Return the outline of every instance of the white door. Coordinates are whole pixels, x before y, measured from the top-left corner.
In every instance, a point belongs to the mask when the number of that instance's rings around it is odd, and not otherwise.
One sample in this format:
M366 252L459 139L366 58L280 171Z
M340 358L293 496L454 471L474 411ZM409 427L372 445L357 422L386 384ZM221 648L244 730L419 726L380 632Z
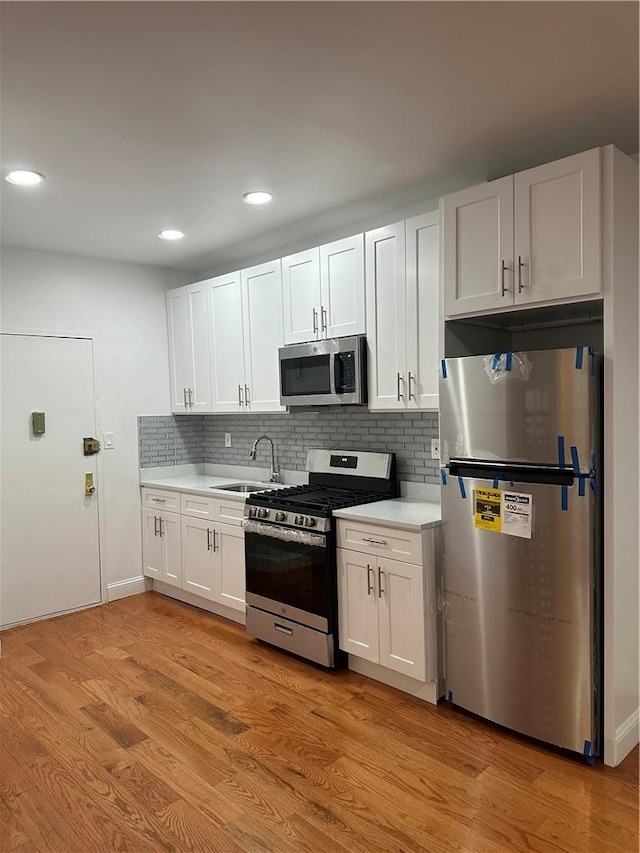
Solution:
M212 408L214 412L236 412L245 410L244 402L245 390L242 303L240 273L237 272L211 279L207 284L209 312L211 327L210 345L211 349L212 390L213 399Z
M179 513L163 512L158 512L159 526L159 536L161 541L162 555L162 571L160 580L164 582L178 587L182 587L182 563L181 540L181 517Z
M425 410L438 409L439 297L439 215L437 211L409 219L406 223L407 257L407 392L409 408Z
M146 508L142 508L142 514L143 536L143 574L148 577L161 580L163 572L163 544L159 534L159 520L157 512L152 509Z
M321 285L320 330L321 336L327 338L364 334L366 325L365 312L364 247L364 234L358 234L320 247L320 277Z
M172 412L179 413L189 412L188 398L187 394L191 378L189 370L189 353L191 345L191 338L189 324L189 310L186 287L181 287L167 292L166 296L171 390L171 404Z
M207 282L203 281L187 287L187 303L189 332L188 371L189 379L187 390L188 411L195 413L212 412L209 334L209 325L207 305Z
M1 339L1 402L2 424L1 467L1 530L0 623L4 626L98 603L101 598L98 521L98 488L92 496L85 496L85 474L92 474L97 487L97 456L83 456L83 438L96 435L92 342L86 339L12 335L2 334ZM32 426L32 412L44 412L45 433L35 436Z
M183 588L188 591L208 599L213 599L215 569L213 525L207 520L182 516L182 566Z
M241 271L242 285L243 319L245 354L245 406L250 412L284 411L280 404L280 394L278 348L283 345L283 315L280 259Z
M216 579L215 600L220 603L240 612L245 612L245 596L246 590L245 567L244 532L241 527L220 524L215 527L216 534L215 542L217 566Z
M289 344L306 342L318 339L320 331L320 306L321 302L320 283L320 251L317 247L282 258L282 281L284 320L284 343Z
M339 636L339 644L341 649L358 657L377 663L379 659L378 642L378 602L375 582L376 558L344 549L337 549Z
M400 222L369 232L365 235L366 271L366 296L369 391L369 410L405 409L408 395L408 378L406 372L406 309L405 222Z
M601 290L601 250L600 151L595 149L516 174L514 188L515 226L516 304L598 295Z
M423 571L423 567L378 557L379 631L380 664L424 682L426 675L426 652Z
M444 316L453 316L512 305L514 300L513 243L513 175L457 192L444 197L441 202L443 237L443 271Z

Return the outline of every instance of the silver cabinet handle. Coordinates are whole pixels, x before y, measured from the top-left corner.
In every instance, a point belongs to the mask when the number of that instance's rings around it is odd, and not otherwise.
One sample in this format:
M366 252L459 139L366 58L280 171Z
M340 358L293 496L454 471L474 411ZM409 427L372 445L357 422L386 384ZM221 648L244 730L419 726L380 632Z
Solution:
M156 516L154 516L154 536L158 536L158 517Z
M238 399L239 407L243 405L242 387L239 383L238 388Z
M212 547L211 538L211 531L208 527L207 530L207 550L210 551Z
M326 331L328 327L327 320L327 313L324 307L325 306L321 306L321 330L322 332Z
M412 380L416 384L416 380L412 373L409 370L408 375L408 400L416 399L416 395L412 393L411 386Z
M508 269L504 260L501 260L501 296L504 297L508 289L506 288L505 281L505 271Z
M383 590L382 585L382 578L384 573L383 572L379 566L378 569L378 597L381 598L384 591L386 590Z
M183 397L184 405L185 409L186 409L188 405L187 402L187 389L185 388L183 388Z
M374 592L373 571L371 566L367 564L367 593L369 596L373 590Z
M159 503L165 503L166 501L167 500L163 498L153 497L150 499L154 502Z
M522 282L522 268L524 264L521 256L518 256L518 293L522 292L524 286Z
M400 389L400 385L402 381L404 381L400 373L398 371L397 376L397 399L398 403L401 400L402 396Z
M218 549L217 540L217 534L215 529L214 528L212 532L213 534L213 550L214 554Z
M245 384L244 388L245 396L245 405L247 406L250 404L249 387Z
M317 315L318 313L314 306L312 309L313 332L313 333L317 335L318 333L318 328Z
M367 542L372 544L381 545L387 545L387 541L385 540L376 540L371 538L365 537L364 536L362 542Z
M193 392L191 388L187 388L188 392L189 405L192 409L193 405Z
M163 525L163 520L160 516L158 519L159 523L159 536L162 537L164 536Z

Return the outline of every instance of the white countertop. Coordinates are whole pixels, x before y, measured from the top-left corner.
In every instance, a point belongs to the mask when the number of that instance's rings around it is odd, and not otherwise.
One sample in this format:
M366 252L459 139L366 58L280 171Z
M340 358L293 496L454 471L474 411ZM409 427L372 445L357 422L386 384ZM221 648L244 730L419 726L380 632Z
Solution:
M258 483L258 480L247 480L243 478L221 477L199 474L189 474L178 476L155 477L147 479L141 473L140 486L165 490L172 490L190 494L219 498L226 498L242 502L249 496L245 493L224 490L219 487L235 483ZM263 489L277 488L277 484L265 483L261 485Z
M404 529L420 531L439 525L441 520L441 507L439 503L408 498L397 498L333 511L333 515L338 518L343 518Z

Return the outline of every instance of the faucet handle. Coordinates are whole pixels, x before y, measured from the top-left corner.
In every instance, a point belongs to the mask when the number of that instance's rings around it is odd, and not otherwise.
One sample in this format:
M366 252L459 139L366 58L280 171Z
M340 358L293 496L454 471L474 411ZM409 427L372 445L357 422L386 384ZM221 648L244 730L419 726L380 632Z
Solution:
M274 483L281 483L282 481L282 477L280 472L276 471L274 471L271 475L269 482Z

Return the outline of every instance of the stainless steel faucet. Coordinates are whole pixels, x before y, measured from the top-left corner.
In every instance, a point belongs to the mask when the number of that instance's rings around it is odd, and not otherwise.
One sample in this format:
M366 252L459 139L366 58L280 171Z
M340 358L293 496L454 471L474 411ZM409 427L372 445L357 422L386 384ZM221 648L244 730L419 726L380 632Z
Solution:
M277 483L281 482L281 474L279 469L276 465L274 444L271 438L266 435L260 435L253 443L249 456L250 460L255 460L256 458L257 447L259 442L264 439L264 440L268 441L271 447L271 468L269 481L273 483Z

